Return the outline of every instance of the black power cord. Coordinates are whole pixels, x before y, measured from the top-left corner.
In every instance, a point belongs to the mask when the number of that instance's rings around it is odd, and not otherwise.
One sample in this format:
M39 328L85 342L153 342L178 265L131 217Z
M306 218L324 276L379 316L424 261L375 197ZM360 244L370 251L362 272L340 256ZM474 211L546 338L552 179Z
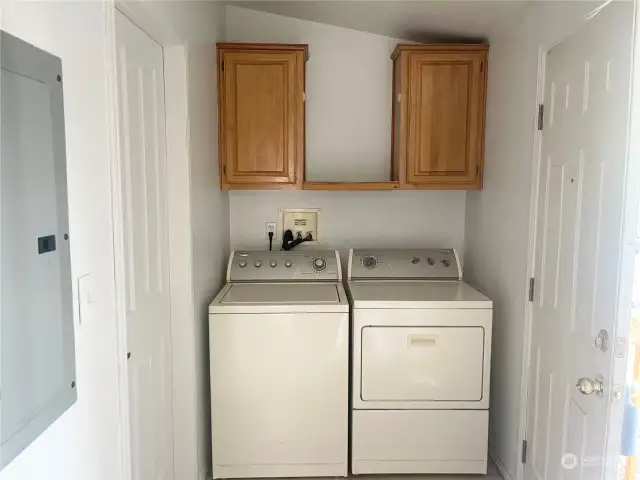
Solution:
M282 249L286 251L290 250L301 243L308 241L312 241L313 239L312 234L309 232L306 237L302 237L300 231L298 234L298 238L294 240L294 236L292 230L286 230L283 235L283 240Z
M269 245L269 251L272 251L272 244L273 240L274 232L270 231L269 233L268 231Z

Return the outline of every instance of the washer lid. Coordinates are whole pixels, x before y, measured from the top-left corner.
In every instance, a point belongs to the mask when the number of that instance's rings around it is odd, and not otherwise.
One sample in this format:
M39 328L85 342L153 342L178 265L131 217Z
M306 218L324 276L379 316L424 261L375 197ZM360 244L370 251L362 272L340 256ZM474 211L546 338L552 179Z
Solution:
M488 308L492 308L493 302L488 298L462 281L352 281L347 284L352 298L354 308Z
M318 284L302 283L280 284L255 284L232 284L226 294L221 301L222 304L334 304L340 302L340 298L335 284Z
M284 312L339 312L348 311L347 297L341 284L335 283L235 283L227 284L211 304L209 309L210 313L237 313Z

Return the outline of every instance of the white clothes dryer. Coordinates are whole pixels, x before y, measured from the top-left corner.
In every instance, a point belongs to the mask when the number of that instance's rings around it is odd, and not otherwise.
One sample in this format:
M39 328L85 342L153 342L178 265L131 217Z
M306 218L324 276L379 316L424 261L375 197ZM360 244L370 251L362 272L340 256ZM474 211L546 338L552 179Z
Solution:
M352 451L351 466L353 474L392 473L423 474L440 473L486 473L492 320L492 301L462 281L461 266L453 249L418 250L351 250L348 269L348 292L352 309L353 340L352 345Z

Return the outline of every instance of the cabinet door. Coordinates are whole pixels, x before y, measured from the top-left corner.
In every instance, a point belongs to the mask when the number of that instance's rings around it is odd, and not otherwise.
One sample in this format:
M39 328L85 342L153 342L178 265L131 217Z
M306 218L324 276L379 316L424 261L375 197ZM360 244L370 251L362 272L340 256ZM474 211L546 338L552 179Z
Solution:
M304 151L303 139L304 133L304 54L300 52L264 51L255 52L221 51L220 128L221 156L223 187L232 188L236 185L276 187L301 183Z
M408 117L408 138L406 180L409 184L441 185L445 188L481 188L481 168L483 151L486 53L425 53L411 52L408 59L409 88Z

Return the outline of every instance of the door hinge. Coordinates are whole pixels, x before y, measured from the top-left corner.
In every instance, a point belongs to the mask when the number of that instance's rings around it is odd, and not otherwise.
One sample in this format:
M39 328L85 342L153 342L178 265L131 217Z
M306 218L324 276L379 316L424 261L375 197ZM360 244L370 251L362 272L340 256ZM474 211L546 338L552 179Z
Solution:
M521 459L522 463L526 463L527 459L527 450L528 444L526 440L523 440L522 445L522 454Z
M534 301L535 287L535 278L530 278L529 285L529 301L532 302Z
M544 122L544 106L545 105L541 104L538 107L538 115L537 128L540 132L541 131L543 130Z

